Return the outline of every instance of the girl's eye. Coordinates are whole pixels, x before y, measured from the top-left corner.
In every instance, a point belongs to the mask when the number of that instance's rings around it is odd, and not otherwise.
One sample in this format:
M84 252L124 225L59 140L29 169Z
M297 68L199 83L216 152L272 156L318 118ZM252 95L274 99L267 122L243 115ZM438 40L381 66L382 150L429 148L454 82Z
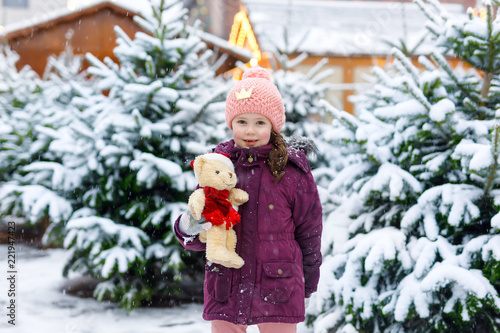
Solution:
M244 120L240 120L236 123L241 124L245 124L245 121Z
M219 171L215 171L216 174L219 174L221 172Z
M261 121L260 121L256 124L261 125L265 125L265 122Z

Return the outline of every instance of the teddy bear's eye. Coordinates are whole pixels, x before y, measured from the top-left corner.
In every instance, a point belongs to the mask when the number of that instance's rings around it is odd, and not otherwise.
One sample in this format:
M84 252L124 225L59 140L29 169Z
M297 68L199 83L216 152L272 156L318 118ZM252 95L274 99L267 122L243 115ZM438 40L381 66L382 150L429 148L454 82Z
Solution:
M219 171L215 171L216 174L219 174L221 172Z

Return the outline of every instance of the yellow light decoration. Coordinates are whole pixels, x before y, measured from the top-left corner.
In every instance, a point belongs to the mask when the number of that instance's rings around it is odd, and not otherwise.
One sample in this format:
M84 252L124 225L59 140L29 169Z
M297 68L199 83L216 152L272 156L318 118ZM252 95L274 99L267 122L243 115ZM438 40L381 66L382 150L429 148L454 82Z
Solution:
M240 29L241 23L244 18L245 14L244 12L240 12L235 15L233 24L231 30L230 36L229 38L229 42L231 45L235 45L237 40L239 31Z
M473 10L473 15L475 16L479 16L482 20L486 20L487 19L487 15L486 8L483 7L478 10L479 9L475 8Z
M482 7L484 8L480 8L479 13L479 17L484 20L488 19L487 18L487 15L486 8Z
M261 58L261 53L254 33L248 18L245 11L243 10L235 14L234 20L229 38L228 45L235 45L239 47L244 47L246 41L248 45L253 54L253 57L250 63L253 66L257 65Z

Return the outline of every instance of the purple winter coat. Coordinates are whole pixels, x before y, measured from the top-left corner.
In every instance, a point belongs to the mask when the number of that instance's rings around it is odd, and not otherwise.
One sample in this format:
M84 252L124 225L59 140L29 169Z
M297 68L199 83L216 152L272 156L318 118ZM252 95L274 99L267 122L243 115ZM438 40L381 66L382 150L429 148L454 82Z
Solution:
M267 322L298 323L305 320L304 298L316 291L322 259L320 249L322 226L322 210L316 185L311 173L309 164L303 152L289 148L289 161L285 169L285 175L279 183L274 184L272 175L265 161L272 145L252 148L242 148L234 146L234 140L217 145L215 152L227 153L231 156L238 179L237 187L247 191L249 195L249 201L238 208L242 221L234 227L237 235L236 252L246 261L241 269L233 269L211 263L206 265L204 290L204 304L203 319L208 320L224 320L243 325L249 325ZM175 235L187 250L205 251L205 245L196 238L181 233L178 227L179 219L175 223Z

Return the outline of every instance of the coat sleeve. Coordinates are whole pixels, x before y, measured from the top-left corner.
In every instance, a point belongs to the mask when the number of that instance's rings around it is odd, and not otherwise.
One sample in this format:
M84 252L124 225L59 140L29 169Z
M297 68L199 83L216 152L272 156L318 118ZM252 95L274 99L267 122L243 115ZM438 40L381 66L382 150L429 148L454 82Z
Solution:
M305 297L308 298L312 293L316 291L320 273L319 269L322 262L321 247L322 221L322 208L318 193L317 187L311 172L302 173L299 182L298 180L293 209L293 218L295 225L295 238L301 249L303 256L303 265L305 285Z
M205 251L206 249L206 244L201 242L198 236L192 236L185 234L184 233L180 231L179 225L180 219L180 215L175 222L174 225L174 231L177 238L183 247L188 250L197 251Z

